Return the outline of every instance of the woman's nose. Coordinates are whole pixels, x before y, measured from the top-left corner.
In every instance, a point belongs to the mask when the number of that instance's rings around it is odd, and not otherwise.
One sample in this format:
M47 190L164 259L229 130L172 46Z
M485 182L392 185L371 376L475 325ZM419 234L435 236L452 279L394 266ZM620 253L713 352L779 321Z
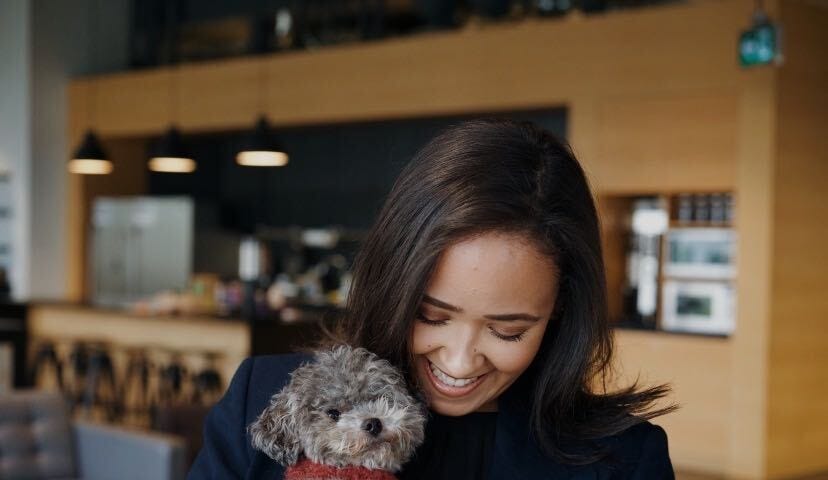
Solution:
M479 371L484 361L483 356L479 351L477 344L477 332L470 329L463 329L462 333L459 331L454 334L445 342L442 351L442 359L443 367L447 369L446 373L457 378L464 378L472 376Z

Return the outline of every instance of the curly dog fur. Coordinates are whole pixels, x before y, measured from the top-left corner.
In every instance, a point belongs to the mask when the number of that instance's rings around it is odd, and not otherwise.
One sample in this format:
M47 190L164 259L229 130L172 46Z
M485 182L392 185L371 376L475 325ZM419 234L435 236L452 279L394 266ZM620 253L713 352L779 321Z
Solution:
M425 407L411 396L401 373L387 361L364 349L340 345L331 349L316 352L314 362L304 364L291 373L291 379L284 389L273 396L269 405L249 427L253 446L288 468L296 464L302 455L314 463L334 467L360 467L395 472L410 458L423 440L426 417Z

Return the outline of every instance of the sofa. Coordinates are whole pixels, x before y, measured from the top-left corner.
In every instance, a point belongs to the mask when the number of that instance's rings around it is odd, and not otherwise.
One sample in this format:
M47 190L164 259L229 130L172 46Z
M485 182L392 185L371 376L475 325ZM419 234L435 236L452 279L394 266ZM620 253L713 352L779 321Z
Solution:
M134 479L173 480L185 479L186 474L186 443L181 437L71 420L65 399L60 393L31 390L19 390L0 393L0 478L7 480L39 479L126 480Z

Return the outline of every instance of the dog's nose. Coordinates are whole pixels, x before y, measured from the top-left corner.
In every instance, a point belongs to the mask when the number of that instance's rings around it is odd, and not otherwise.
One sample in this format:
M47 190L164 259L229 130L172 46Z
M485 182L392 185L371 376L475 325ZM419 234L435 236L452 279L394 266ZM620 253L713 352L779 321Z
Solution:
M381 433L383 427L381 421L377 418L371 418L366 420L362 428L375 437Z

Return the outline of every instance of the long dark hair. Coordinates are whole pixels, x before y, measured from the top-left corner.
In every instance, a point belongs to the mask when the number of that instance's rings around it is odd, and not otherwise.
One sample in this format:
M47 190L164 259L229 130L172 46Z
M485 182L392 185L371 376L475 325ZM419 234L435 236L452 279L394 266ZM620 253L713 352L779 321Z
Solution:
M560 272L557 300L538 353L522 378L533 388L530 404L530 429L546 454L565 464L587 464L603 458L607 452L599 450L564 451L562 444L582 441L593 446L593 440L616 434L635 424L676 409L673 405L653 411L653 404L671 391L666 384L640 390L637 383L617 391L607 392L607 378L612 372L613 335L608 319L606 284L597 212L585 174L568 145L531 123L500 119L473 120L449 128L426 144L402 170L354 261L353 280L344 312L333 334L336 339L367 348L401 368L416 386L411 347L412 326L427 284L441 253L450 245L474 235L495 231L522 235L553 259Z

